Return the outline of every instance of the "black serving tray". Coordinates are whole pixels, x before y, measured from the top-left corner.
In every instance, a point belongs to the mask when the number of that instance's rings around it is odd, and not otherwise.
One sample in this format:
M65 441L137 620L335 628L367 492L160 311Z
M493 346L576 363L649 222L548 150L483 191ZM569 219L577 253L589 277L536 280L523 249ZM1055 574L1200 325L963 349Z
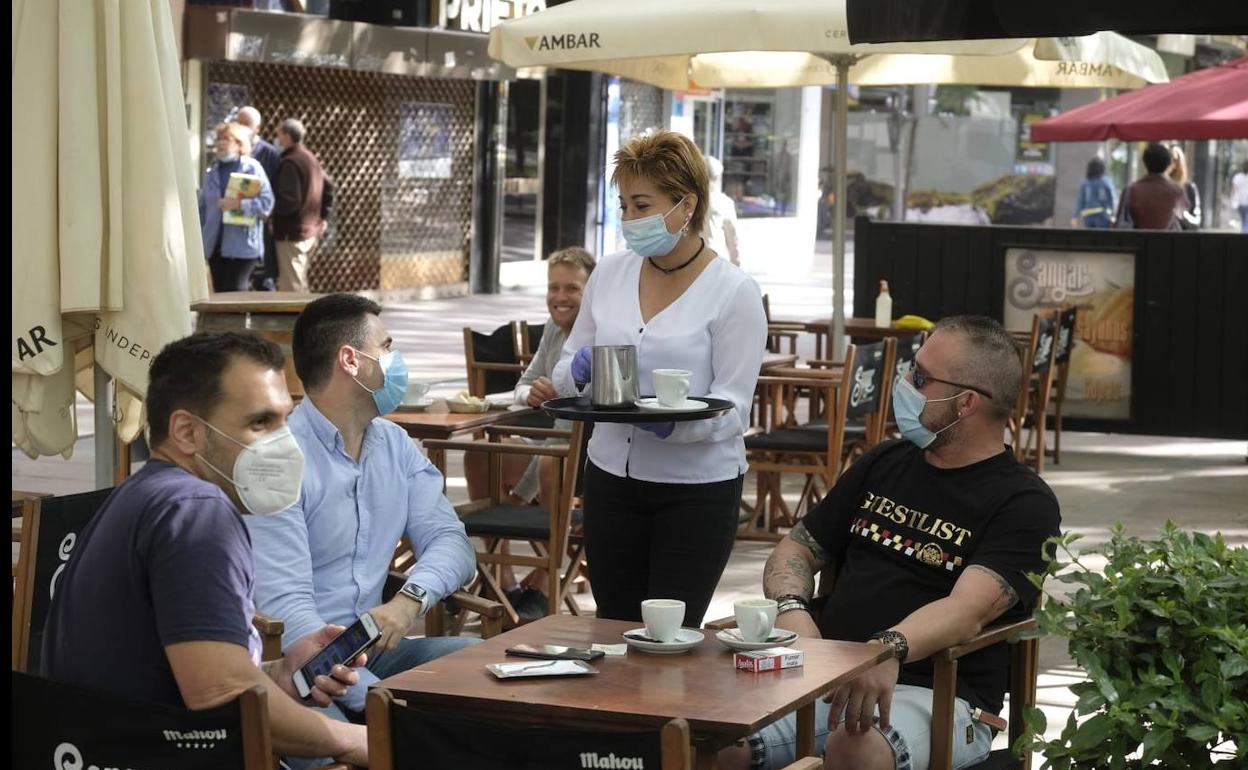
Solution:
M691 399L702 401L708 404L706 408L688 411L670 412L645 411L635 406L623 408L605 408L593 407L588 396L581 396L548 400L541 405L541 410L554 417L574 421L624 423L661 423L703 420L718 416L736 408L730 400L690 395Z

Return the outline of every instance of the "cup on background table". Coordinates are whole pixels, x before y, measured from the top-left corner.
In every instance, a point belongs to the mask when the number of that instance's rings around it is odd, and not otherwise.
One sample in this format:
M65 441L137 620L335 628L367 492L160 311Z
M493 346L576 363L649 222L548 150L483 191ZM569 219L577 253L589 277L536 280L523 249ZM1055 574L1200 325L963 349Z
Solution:
M684 601L671 599L649 599L642 602L642 616L646 626L647 635L661 642L667 643L674 641L684 619L686 606Z
M683 405L688 397L692 372L688 370L678 369L657 369L652 371L652 379L659 404L665 407L679 407Z
M761 642L769 638L772 632L777 614L777 601L763 598L737 600L734 604L735 619L742 638L747 642Z
M424 400L428 393L430 386L426 383L414 381L409 381L403 401L404 405L415 405L420 404Z

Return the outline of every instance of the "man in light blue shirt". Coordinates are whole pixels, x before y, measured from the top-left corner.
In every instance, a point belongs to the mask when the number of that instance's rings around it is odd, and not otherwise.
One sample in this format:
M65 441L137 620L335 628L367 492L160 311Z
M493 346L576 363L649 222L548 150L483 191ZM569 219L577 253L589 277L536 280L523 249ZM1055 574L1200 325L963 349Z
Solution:
M361 614L370 613L383 635L369 654L367 668L358 669L360 682L328 709L329 715L345 721L363 711L367 687L378 680L479 641L461 637L404 638L413 624L431 605L460 588L475 575L475 555L462 524L442 492L443 476L418 450L400 427L382 417L398 405L406 390L407 369L379 317L380 305L351 294L334 294L310 303L296 321L292 348L295 366L307 394L287 421L307 460L299 502L279 515L247 518L256 559L256 601L259 611L285 621L284 649L330 622L350 626ZM406 534L418 560L401 592L383 604L382 592L396 545Z

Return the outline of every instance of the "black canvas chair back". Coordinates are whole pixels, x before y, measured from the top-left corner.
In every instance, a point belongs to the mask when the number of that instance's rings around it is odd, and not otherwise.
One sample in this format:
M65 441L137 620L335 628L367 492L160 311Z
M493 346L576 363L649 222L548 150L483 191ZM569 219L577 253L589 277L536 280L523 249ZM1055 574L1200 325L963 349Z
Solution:
M12 768L160 768L164 770L187 770L262 767L247 761L247 742L261 741L268 746L267 729L262 736L243 734L244 696L214 709L196 711L140 702L98 691L13 671L12 678ZM245 694L249 703L258 703L263 713L265 694L259 686Z
M29 547L33 558L29 564L24 589L29 598L25 605L29 614L23 623L26 633L23 671L38 672L44 628L60 578L75 550L81 534L112 493L112 488L77 494L42 498L33 513L29 543L23 543L23 547Z
M472 356L476 363L517 365L514 371L506 371L487 369L483 372L484 384L484 393L496 393L514 390L522 372L517 355L514 329L511 323L500 327L488 335L475 331L471 331Z
M880 396L884 390L885 379L890 374L885 371L886 359L886 343L882 341L877 343L857 346L857 352L853 362L850 377L851 388L846 414L850 417L860 417L870 414L878 408Z
M475 770L582 770L587 767L622 768L662 768L662 751L659 730L649 733L597 732L554 727L526 726L453 717L425 710L406 707L391 702L391 712L395 770L425 770L429 768L471 768Z
M523 324L524 329L523 344L527 345L524 353L531 357L536 353L539 347L543 336L544 328L545 323L531 324Z
M1053 318L1040 318L1039 329L1036 344L1033 372L1041 375L1048 371L1052 358L1053 347L1056 343L1057 335L1057 324Z
M1059 366L1069 361L1075 342L1075 330L1077 318L1077 309L1072 307L1060 313L1058 323L1057 348L1055 354L1055 363Z
M908 371L917 353L927 337L927 332L921 332L910 337L897 338L895 374L903 377Z

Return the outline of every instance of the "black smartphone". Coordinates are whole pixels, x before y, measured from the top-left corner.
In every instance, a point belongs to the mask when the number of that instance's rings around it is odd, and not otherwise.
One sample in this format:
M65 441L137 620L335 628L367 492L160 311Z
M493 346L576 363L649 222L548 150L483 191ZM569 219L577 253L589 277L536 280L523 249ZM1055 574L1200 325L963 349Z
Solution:
M300 697L306 698L310 695L316 676L323 675L329 676L334 665L341 664L348 665L380 639L381 633L371 616L365 613L353 624L338 635L292 675L293 684Z
M538 645L518 644L506 649L508 655L550 660L570 660L591 661L603 657L604 653L597 650L583 649L554 645Z

